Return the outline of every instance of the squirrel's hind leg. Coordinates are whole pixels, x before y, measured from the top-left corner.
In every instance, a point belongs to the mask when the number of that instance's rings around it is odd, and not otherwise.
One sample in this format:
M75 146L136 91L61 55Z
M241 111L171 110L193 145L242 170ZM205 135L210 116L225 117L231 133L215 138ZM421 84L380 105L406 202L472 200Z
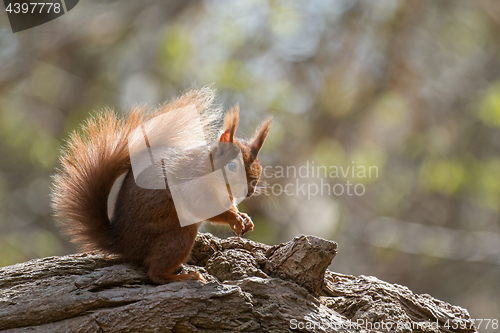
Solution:
M163 271L159 271L153 267L150 267L148 273L149 278L155 283L160 284L164 284L175 281L188 280L198 280L203 282L207 282L199 272L192 272L185 274L178 274L170 273Z
M178 230L175 236L167 234L161 236L155 240L155 244L152 249L152 252L148 260L149 264L148 277L154 282L160 284L168 283L173 281L186 280L198 280L206 282L202 275L198 272L192 272L185 274L176 274L183 263L188 260L197 232L197 226L193 225L182 228L180 232Z

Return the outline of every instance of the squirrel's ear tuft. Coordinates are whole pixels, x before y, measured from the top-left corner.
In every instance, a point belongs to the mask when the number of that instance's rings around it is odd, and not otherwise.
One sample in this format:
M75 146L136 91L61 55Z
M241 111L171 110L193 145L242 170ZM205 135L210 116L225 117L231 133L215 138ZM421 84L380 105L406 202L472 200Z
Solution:
M239 106L237 105L230 110L229 110L225 116L224 121L223 130L226 131L224 132L229 131L229 141L226 142L233 142L234 140L235 133L238 125L239 119Z
M230 139L230 130L226 130L220 137L219 142L231 142Z
M255 156L257 156L264 143L265 140L271 127L272 118L269 118L261 124L250 144L252 153Z

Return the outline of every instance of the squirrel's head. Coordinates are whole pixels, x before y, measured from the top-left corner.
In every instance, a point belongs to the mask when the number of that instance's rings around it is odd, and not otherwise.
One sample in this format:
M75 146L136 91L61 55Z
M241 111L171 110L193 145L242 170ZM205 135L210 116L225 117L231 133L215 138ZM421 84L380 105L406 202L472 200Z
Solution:
M271 118L268 119L259 126L254 136L251 140L236 139L235 134L239 119L239 107L236 106L227 113L224 120L223 133L220 137L219 142L226 142L235 144L240 148L245 168L246 176L248 187L248 192L247 197L252 196L255 192L256 186L260 178L262 170L262 167L259 162L258 154L263 145L271 126ZM228 164L229 171L230 169L239 167L234 163L232 162Z

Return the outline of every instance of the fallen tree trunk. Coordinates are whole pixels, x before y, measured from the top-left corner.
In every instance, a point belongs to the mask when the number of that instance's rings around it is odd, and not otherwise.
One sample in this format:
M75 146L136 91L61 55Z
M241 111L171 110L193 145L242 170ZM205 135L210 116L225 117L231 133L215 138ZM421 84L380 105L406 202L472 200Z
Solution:
M121 262L118 257L93 252L34 260L0 269L0 328L10 332L262 332L325 332L348 331L434 332L475 332L467 310L435 299L428 295L415 295L406 287L387 283L368 276L355 277L326 270L337 251L337 243L311 236L299 236L287 243L273 247L240 238L219 239L209 234L198 234L191 260L182 270L188 271L199 270L207 280L206 284L196 281L175 282L164 285L152 285L143 270Z

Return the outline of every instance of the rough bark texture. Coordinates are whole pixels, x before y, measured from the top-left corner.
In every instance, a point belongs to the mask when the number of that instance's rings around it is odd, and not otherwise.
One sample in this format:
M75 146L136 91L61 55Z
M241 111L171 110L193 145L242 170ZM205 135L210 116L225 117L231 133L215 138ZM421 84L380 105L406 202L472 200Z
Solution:
M438 300L428 295L416 295L403 286L386 283L374 277L343 275L326 270L337 251L337 243L311 236L299 236L287 243L272 247L241 238L219 239L209 234L198 234L189 265L184 266L184 271L199 270L207 280L206 284L196 281L175 282L165 285L153 285L142 270L120 262L119 258L98 253L84 253L60 257L38 259L0 269L0 328L10 332L274 332L390 331L395 332L475 332L467 310Z

